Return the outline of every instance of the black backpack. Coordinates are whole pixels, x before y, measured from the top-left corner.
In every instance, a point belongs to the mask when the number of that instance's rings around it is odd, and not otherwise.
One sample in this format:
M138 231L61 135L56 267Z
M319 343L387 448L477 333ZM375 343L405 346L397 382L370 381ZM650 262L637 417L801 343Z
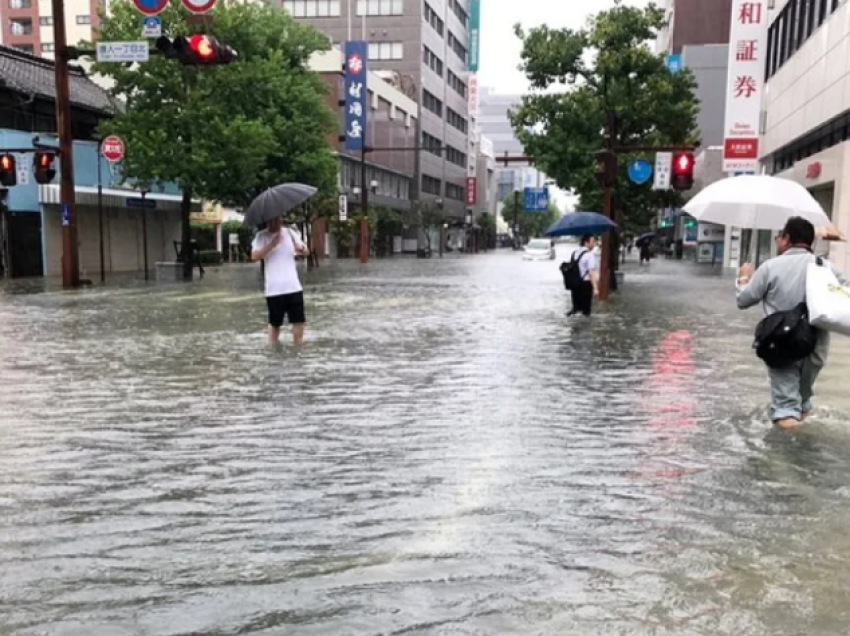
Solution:
M583 256L588 253L587 249L573 254L569 263L563 262L560 267L564 282L565 289L570 290L575 290L582 284L583 280L580 270L580 261Z
M811 355L815 350L819 336L818 329L810 325L807 306L805 302L788 311L777 312L764 318L757 326L753 346L757 355L770 367L775 369L786 368Z

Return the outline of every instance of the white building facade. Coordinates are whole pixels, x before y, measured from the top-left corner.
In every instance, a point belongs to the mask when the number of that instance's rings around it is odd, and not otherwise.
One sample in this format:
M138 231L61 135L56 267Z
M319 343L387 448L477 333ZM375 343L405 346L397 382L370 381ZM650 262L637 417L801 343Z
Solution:
M808 188L831 218L834 225L846 235L850 235L850 2L846 0L777 0L771 15L768 50L767 73L768 82L763 104L764 114L761 161L768 173L793 180ZM825 253L844 271L850 270L850 250L845 242L819 246L818 252Z

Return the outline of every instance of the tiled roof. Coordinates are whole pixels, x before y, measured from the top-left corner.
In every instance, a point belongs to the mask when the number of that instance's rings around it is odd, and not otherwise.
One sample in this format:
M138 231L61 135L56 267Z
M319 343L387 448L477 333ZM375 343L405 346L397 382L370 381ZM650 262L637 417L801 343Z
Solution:
M34 94L49 100L55 100L55 88L54 61L37 57L9 47L0 46L0 89L4 87L28 95ZM105 90L90 80L80 68L71 65L69 73L70 90L72 105L104 113L112 113L117 110L114 101Z

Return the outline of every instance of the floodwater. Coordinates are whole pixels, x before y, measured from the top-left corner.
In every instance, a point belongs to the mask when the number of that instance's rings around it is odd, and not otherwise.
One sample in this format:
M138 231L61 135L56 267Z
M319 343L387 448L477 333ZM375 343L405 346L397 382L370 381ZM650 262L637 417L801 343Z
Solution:
M769 432L766 374L748 348L758 313L735 310L731 283L685 264L655 261L647 271L629 264L624 289L591 320L565 318L568 306L555 262L525 263L513 252L466 258L346 263L309 274L309 337L301 353L264 348L264 307L254 266L214 271L195 286L122 285L116 288L31 294L13 284L0 293L0 633L5 636L444 635L845 635L850 623L850 401L846 385L850 346L838 340L820 386L817 414L807 433L794 440Z

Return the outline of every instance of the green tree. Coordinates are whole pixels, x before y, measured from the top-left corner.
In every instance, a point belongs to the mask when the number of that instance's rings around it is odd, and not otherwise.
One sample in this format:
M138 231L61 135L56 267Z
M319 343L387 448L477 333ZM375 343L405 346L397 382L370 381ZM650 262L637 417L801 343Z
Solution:
M565 90L558 92L532 92L511 114L511 120L517 134L535 163L561 187L579 196L581 209L601 211L601 189L595 178L595 154L605 146L603 131L607 124L614 124L613 145L621 147L640 145L690 145L698 141L697 118L699 104L694 94L695 79L688 69L673 73L669 71L662 56L655 54L647 43L655 38L665 19L663 10L652 4L644 8L625 6L617 0L614 7L591 18L584 29L554 29L544 26L525 31L518 25L515 32L522 41L522 66L533 91L541 91L560 84ZM615 218L624 229L635 232L646 228L658 208L681 203L679 194L653 192L649 183L638 187L627 179L625 165L639 154L620 156L620 168L612 199Z
M407 226L419 228L424 239L428 253L433 252L432 243L432 233L438 230L446 223L447 217L442 207L432 201L426 200L412 201L410 209L402 215L402 223Z
M478 218L478 224L481 229L481 233L484 249L496 249L497 233L497 224L494 216L487 212L482 212Z
M337 164L326 139L337 124L333 112L323 103L325 84L305 66L313 53L329 49L329 40L314 28L297 23L285 12L261 3L221 2L210 14L208 33L237 50L237 59L232 64L202 68L186 67L161 55L152 55L149 62L137 65L95 63L94 72L113 79L112 93L126 104L125 112L102 124L100 133L121 135L128 147L122 166L123 177L144 184L177 183L183 193L183 245L190 239L189 212L193 196L242 208L267 187L286 181L306 182L326 191L332 190ZM123 0L111 3L109 15L104 15L99 37L103 40L137 40L140 26L139 14L132 4ZM165 36L189 35L188 12L175 0L161 14ZM190 263L183 270L191 278Z
M519 229L519 238L529 239L543 236L546 229L559 218L560 212L554 204L550 202L547 212L538 212L526 211L523 207L523 196L515 192L505 197L502 215L512 229L516 223Z

